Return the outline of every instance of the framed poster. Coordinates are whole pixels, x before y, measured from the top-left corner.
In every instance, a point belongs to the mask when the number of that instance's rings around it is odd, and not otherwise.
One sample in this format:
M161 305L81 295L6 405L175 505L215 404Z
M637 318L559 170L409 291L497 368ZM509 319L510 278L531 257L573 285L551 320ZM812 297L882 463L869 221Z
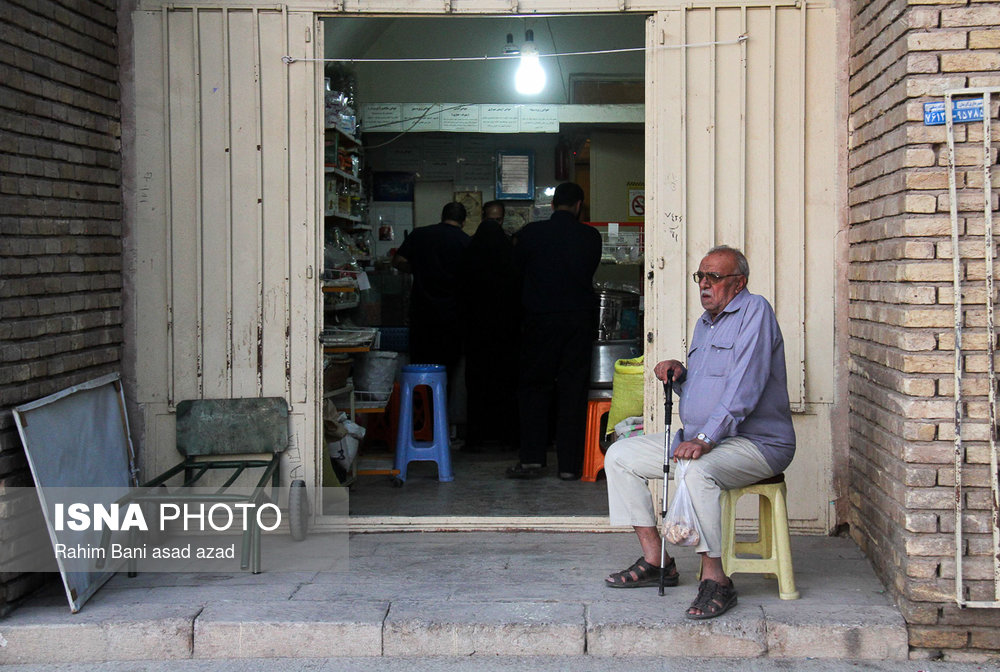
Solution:
M392 171L380 171L373 174L373 200L389 202L412 202L414 198L414 188L415 176L412 172Z
M499 150L497 154L497 175L496 198L502 200L530 200L534 198L534 155L532 151L513 151Z

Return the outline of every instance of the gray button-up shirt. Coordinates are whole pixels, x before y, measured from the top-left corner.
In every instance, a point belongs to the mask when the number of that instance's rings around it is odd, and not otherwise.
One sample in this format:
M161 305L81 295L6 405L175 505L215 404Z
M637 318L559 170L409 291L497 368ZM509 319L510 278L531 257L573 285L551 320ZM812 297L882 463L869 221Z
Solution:
M674 437L674 447L682 438L690 440L701 432L716 442L730 436L743 436L755 444L776 473L783 471L791 461L795 450L795 438L788 399L783 338L773 310L765 297L749 293L744 287L717 316L714 323L706 311L698 321L687 356L687 375L680 387L680 416L684 429Z

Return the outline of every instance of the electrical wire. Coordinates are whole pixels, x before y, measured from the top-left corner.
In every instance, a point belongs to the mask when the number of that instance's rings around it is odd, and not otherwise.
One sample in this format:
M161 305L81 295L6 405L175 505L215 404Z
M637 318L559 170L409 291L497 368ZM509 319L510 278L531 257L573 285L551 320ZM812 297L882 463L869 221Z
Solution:
M313 59L297 58L285 55L281 60L288 65L297 62L317 62L378 63L401 62L434 62L512 60L519 59L521 55L469 57L425 58L369 59L340 58L330 59ZM366 132L377 132L378 127L413 121L411 125L390 139L377 145L365 146L366 151L380 148L395 142L407 134L435 108L431 105L421 115L366 128ZM646 51L648 47L627 48L546 54L539 54L540 58L557 58L565 56L612 54ZM666 49L691 48L716 45L731 45L741 43L749 39L748 34L742 34L734 40L674 45L661 45L654 47L655 50ZM438 113L461 108L469 104L460 104L435 110ZM564 92L568 101L568 92L566 92L561 63L557 60ZM547 19L546 23L554 46L555 42Z
M373 63L407 63L430 62L458 62L512 60L520 59L521 55L451 57L415 58L315 58L299 58L286 55L281 58L282 62L289 64L298 62ZM581 51L547 54L539 54L539 58L553 58L590 55L602 55L641 52L647 51L649 47L625 48ZM732 40L714 41L698 43L690 43L674 45L656 45L652 50L663 50L712 46L734 45L749 40L748 34L743 34Z
M465 107L472 104L460 104L435 110L433 105L429 107L419 116L386 123L387 124L376 125L365 128L365 132L378 132L377 129L383 126L392 125L409 121L414 121L408 128L402 131L392 138L384 142L377 145L364 145L365 151L377 149L393 143L411 131L425 117L433 110L437 113L448 111Z
M557 56L556 63L558 67L560 81L566 102L570 102L569 94L567 87L561 62ZM557 50L554 34L551 25L550 19L546 17L545 21L554 50Z

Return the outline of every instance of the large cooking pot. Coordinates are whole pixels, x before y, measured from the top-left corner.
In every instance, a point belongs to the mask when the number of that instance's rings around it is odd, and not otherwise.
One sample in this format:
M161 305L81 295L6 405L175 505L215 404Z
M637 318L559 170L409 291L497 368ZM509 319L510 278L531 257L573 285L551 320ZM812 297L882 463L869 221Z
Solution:
M602 389L611 389L613 380L615 360L624 359L632 359L640 356L643 352L641 343L639 339L622 339L624 340L598 341L593 343L591 370L591 388Z
M631 338L635 336L638 328L637 321L639 301L638 295L630 292L611 290L598 290L599 309L598 341L611 341Z

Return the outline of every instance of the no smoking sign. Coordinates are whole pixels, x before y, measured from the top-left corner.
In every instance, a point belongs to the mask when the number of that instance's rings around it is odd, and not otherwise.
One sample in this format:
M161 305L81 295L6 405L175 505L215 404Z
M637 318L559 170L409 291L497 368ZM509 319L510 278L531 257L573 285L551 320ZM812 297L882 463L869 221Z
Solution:
M628 188L628 219L631 221L640 221L644 220L645 208L644 187L644 183L629 183Z

